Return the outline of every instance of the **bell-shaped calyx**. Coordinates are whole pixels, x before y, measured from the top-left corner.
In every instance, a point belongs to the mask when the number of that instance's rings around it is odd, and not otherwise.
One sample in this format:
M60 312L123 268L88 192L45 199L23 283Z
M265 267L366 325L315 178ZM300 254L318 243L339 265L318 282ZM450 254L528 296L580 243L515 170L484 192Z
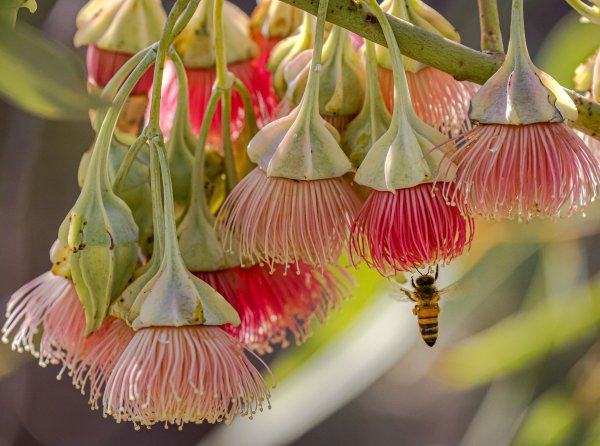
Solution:
M216 60L215 50L213 45L215 32L213 20L214 0L202 0L190 21L175 40L175 47L186 67L195 68L207 68L215 66ZM250 37L249 28L249 17L237 6L225 0L223 7L223 15L226 19L223 23L223 28L225 51L228 63L250 60L258 54L258 47Z
M141 136L131 144L121 141L120 136L115 135L111 140L110 145L108 169L109 173L109 178L113 185L113 190L118 197L123 199L132 212L133 217L139 229L139 238L138 243L144 253L149 253L149 246L152 241L152 228L148 145ZM82 156L79 166L78 179L80 187L84 185L93 151L93 147Z
M451 181L454 177L455 170L453 166L440 166L444 154L433 148L442 144L446 141L446 137L420 120L410 109L392 117L390 127L370 148L355 175L355 182L379 191L394 191L433 181L436 172L444 172L444 177L438 177L438 181Z
M366 79L366 83L364 103L360 112L350 123L342 134L341 145L350 160L356 168L358 168L371 147L386 131L389 127L391 119L391 115L386 106L383 97L379 81L375 56L375 44L369 41L365 41Z
M412 106L408 84L399 49L391 28L384 14L375 0L368 0L370 9L380 21L389 48L392 61L394 85L394 103L390 127L370 148L355 175L355 182L379 191L394 191L433 181L435 175L439 181L453 181L455 173L455 167L444 161L444 166L439 166L444 158L442 150L432 150L441 145L448 139L443 135L423 122L416 114ZM438 172L444 173L441 178Z
M323 47L321 64L319 90L319 109L322 114L345 116L358 114L363 103L365 78L364 67L359 54L352 44L349 31L334 25L331 30ZM287 94L295 104L299 103L306 87L309 71L306 67L310 66L309 52L298 55L284 71L288 86ZM292 63L298 59L296 64Z
M60 227L59 234L60 243L71 251L70 261L72 278L84 309L86 320L86 335L99 328L104 320L111 302L122 292L132 275L137 262L137 252L138 230L131 211L125 202L113 192L108 175L107 163L109 139L105 135L98 137L84 184L78 199Z
M454 26L444 17L438 12L420 0L385 0L381 5L382 10L394 17L401 19L430 32L441 36L456 42L460 42L460 36ZM392 68L392 64L389 52L387 48L377 45L376 50L378 64L390 70ZM415 73L426 66L415 60L403 56L403 64L406 70Z
M80 11L76 19L77 31L74 37L74 43L76 47L84 45L92 45L105 50L133 54L159 40L164 25L166 21L166 15L160 0L90 0Z
M471 103L470 118L474 123L489 124L522 125L546 122L561 122L567 119L573 121L577 120L577 110L574 103L557 81L534 65L530 58L526 44L523 14L523 0L513 0L510 39L508 50L504 63L500 68L479 90L472 99Z
M278 0L266 0L258 5L250 20L250 24L251 28L259 31L264 36L268 38L281 38L289 36L297 30L302 21L302 10Z
M296 33L282 40L272 48L266 67L273 74L272 79L272 83L275 91L280 98L285 95L287 88L287 83L284 76L286 65L302 52L311 48L314 31L314 22L311 15L305 12L303 16L302 24Z
M248 146L248 156L269 176L279 177L297 180L314 180L339 177L352 170L352 165L338 143L339 135L337 131L319 115L315 97L305 93L300 105L293 110L289 115L274 121L262 128L250 142Z
M179 249L173 212L173 200L168 167L163 147L156 143L151 149L152 165L153 205L155 203L155 250L147 268L123 293L110 310L112 314L125 320L132 328L137 329L153 326L220 325L229 323L237 326L240 322L239 315L223 297L206 283L196 277L187 269ZM162 179L162 195L160 188L160 179Z

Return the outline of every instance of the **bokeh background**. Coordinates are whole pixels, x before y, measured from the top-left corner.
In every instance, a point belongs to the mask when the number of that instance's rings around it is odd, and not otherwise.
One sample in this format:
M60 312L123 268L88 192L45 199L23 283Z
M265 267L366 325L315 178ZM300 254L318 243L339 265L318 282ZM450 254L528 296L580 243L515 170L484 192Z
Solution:
M594 203L586 216L552 222L479 224L472 253L442 272L442 283L459 282L442 308L440 341L432 350L420 341L410 305L392 300L393 289L370 271L355 271L356 295L325 327L315 327L315 334L306 345L276 354L270 361L277 378L272 410L251 420L239 419L230 426L187 426L182 430L157 428L135 432L130 424L117 424L88 409L85 400L66 379L56 380L56 367L40 368L32 357L11 352L7 345L0 346L0 446L191 445L273 445L467 445L600 445L600 346L597 329L600 319L600 280L596 275L600 267L600 208ZM88 122L53 122L30 116L0 98L0 294L2 306L17 287L49 268L47 253L63 218L78 194L76 174L80 156L90 146L93 135ZM538 64L569 87L574 67L600 45L600 26L580 24L564 0L528 0L525 5L528 42ZM39 28L48 38L72 48L75 17L84 0L40 0L37 14L22 11L19 18ZM479 38L476 0L430 0L461 32L465 44L478 48ZM499 0L506 43L510 0ZM237 3L249 12L254 5L246 0ZM74 50L83 62L83 51Z

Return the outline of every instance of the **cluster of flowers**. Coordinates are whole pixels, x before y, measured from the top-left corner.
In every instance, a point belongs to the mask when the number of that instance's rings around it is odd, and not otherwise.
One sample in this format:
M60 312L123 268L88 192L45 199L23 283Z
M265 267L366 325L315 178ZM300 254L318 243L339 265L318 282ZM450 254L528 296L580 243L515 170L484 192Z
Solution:
M363 261L387 277L425 265L444 264L461 255L471 245L475 217L528 219L569 214L594 200L600 179L597 141L585 143L564 122L577 120L576 106L555 81L532 64L525 45L522 0L514 0L510 44L504 64L482 88L401 55L385 12L457 42L460 37L446 19L419 0L368 0L367 6L383 28L388 48L375 45L337 26L326 26L327 0L320 0L317 19L277 0L261 2L251 18L224 0L178 0L167 17L159 0L91 0L78 15L75 45L86 45L90 85L113 105L94 111L92 122L97 133L92 149L82 157L79 174L81 194L62 224L50 255L53 268L12 294L3 331L4 340L39 357L40 365L60 364L95 409L102 405L104 414L142 426L229 421L237 414L252 415L268 403L269 391L251 358L308 338L313 318L321 321L348 296L351 282L338 260L345 249L354 266Z

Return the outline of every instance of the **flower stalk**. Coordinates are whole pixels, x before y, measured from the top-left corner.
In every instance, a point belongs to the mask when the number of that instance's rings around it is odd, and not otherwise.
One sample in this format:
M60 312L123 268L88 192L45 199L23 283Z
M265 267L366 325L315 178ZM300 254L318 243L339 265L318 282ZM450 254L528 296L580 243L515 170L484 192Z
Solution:
M498 70L504 60L504 55L499 53L487 53L478 51L411 25L388 15L388 19L399 47L402 54L450 74L458 80L467 80L482 84ZM383 32L378 21L369 10L367 6L362 4L354 4L350 8L345 0L330 0L327 18L329 22L343 27L380 45L387 46ZM591 134L600 134L600 103L595 103L571 90L565 89L576 105L579 111L578 120L572 125L585 132ZM287 3L309 12L314 15L317 10L317 3L309 0L281 0Z
M497 0L478 0L481 35L480 43L482 51L497 53L503 53L504 49L501 31L497 4Z

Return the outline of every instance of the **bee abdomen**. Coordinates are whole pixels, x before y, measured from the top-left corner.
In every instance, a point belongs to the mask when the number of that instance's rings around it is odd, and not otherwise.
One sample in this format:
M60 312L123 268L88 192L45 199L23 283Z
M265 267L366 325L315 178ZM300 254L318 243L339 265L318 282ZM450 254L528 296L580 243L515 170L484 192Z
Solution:
M430 314L419 314L418 319L419 327L422 338L427 345L431 347L436 343L438 336L438 318L437 314L432 314L428 311L424 312Z

